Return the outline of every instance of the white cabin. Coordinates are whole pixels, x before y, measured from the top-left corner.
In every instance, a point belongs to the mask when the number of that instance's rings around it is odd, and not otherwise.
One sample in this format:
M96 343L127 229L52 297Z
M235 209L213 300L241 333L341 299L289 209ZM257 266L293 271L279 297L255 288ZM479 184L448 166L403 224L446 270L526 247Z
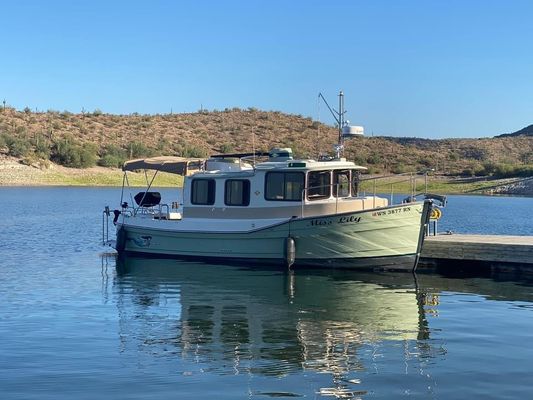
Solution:
M344 159L318 161L309 159L295 160L289 156L278 156L254 166L237 158L212 158L206 161L205 170L185 177L182 214L184 218L261 219L305 217L339 213L388 206L387 200L373 196L369 197L359 196L358 189L360 171L366 169Z

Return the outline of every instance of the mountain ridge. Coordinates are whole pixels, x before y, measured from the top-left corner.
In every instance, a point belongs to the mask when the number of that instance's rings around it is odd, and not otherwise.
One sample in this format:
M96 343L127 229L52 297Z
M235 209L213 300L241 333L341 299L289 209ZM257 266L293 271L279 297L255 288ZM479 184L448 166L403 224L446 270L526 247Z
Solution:
M533 124L531 124L515 132L511 133L503 134L496 136L501 138L503 137L507 137L526 136L533 136Z

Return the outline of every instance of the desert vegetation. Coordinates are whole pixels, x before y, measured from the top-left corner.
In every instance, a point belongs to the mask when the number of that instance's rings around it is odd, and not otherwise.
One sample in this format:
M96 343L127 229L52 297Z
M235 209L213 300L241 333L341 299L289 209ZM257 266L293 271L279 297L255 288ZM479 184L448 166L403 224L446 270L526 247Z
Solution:
M91 112L73 113L65 111L32 112L28 107L21 111L8 107L0 110L0 154L15 157L25 164L45 168L52 163L74 168L85 168L93 166L118 167L127 159L159 155L172 155L201 158L215 153L266 151L272 147L291 147L297 156L313 158L332 150L332 144L336 142L337 132L334 127L301 116L285 114L277 111L262 111L254 108L244 109L234 108L217 111L201 110L195 113L144 115L135 113L128 115L107 114L98 109ZM459 176L493 176L498 178L533 175L533 137L526 134L479 139L450 139L436 140L377 136L356 139L347 143L345 157L367 167L371 173L405 173L431 169L440 175Z

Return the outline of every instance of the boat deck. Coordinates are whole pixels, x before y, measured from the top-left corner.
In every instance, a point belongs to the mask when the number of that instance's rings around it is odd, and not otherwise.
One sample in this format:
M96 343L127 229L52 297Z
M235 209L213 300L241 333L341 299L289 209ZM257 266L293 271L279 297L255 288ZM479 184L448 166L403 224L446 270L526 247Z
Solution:
M515 264L528 266L533 269L533 236L515 236L450 234L452 235L444 235L430 236L426 237L421 257L421 262L422 266L433 266L451 261L472 261L489 265L500 264Z

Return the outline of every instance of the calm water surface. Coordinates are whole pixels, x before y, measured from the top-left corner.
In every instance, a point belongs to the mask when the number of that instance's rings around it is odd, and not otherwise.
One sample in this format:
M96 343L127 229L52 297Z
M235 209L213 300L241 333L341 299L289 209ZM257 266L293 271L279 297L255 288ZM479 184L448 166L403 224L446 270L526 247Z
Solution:
M186 263L180 261L131 259L119 263L100 246L102 209L105 204L118 204L118 189L0 188L0 399L257 399L302 397L314 399L357 398L442 398L528 398L533 390L533 346L529 346L533 330L533 282L502 277L458 279L432 274L296 271L292 274L274 270ZM527 217L533 206L533 199L451 196L441 228L453 232L533 235L533 222Z

